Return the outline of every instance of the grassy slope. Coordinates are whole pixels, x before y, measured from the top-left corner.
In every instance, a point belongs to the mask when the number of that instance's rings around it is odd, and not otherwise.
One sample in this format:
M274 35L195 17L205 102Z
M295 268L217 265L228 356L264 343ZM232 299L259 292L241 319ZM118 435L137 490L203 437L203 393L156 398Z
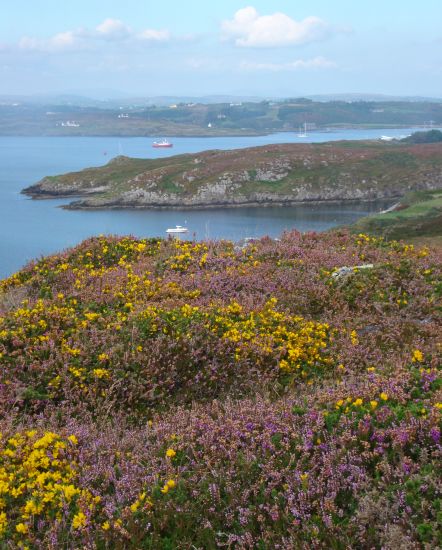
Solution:
M401 200L400 206L397 210L383 214L379 214L364 218L355 224L354 231L364 231L378 235L382 235L391 239L428 239L435 244L440 242L442 235L442 189L432 191L418 192L409 194Z

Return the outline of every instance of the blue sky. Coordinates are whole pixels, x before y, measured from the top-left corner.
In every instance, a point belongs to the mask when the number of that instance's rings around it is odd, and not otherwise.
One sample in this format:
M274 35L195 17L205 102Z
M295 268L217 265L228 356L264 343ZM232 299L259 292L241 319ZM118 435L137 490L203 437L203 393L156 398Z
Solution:
M203 0L169 1L123 0L13 0L0 0L0 94L60 93L117 90L134 95L180 95L241 94L261 96L288 96L305 94L358 92L403 95L442 95L442 0L376 0L368 1L344 0L224 1L212 3Z

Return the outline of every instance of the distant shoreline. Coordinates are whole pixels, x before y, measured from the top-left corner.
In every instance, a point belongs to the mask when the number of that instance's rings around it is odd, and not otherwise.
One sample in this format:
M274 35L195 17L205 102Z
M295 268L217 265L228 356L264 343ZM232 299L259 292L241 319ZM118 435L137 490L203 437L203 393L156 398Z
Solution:
M162 129L154 133L144 133L140 132L126 133L116 133L110 132L99 133L80 131L73 129L67 129L66 131L41 133L37 132L10 132L0 131L0 137L21 137L25 138L30 137L53 138L70 138L74 137L83 138L117 138L121 139L134 137L152 139L165 135L171 138L224 138L247 137L263 137L278 134L298 134L298 129L280 129L276 128L263 132L257 132L250 130L234 130L227 132L214 128L209 131L191 132L170 132L166 129ZM393 130L410 129L423 130L422 125L405 124L399 125L374 125L366 124L340 125L338 124L325 127L320 127L308 131L308 134L315 134L319 133L324 134L335 132L350 130Z

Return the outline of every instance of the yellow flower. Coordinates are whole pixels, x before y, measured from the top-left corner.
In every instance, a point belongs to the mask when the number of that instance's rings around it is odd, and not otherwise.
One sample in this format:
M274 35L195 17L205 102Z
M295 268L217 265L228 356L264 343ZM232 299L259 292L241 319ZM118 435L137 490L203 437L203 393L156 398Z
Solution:
M87 519L83 512L79 511L74 517L72 523L72 527L75 529L79 529L83 528L86 524Z
M104 531L106 531L110 529L110 525L109 521L105 521L102 525L103 526L101 526Z
M28 530L28 525L23 523L18 523L15 528L18 533L25 534Z
M175 487L176 485L176 484L175 480L171 479L170 478L167 482L167 486L171 489Z
M167 484L165 484L161 490L162 493L165 494L169 491L169 488Z
M109 377L109 373L108 371L104 369L99 368L97 369L93 369L93 374L95 378L99 378L99 379L103 378L107 378Z
M7 517L5 512L0 512L0 535L2 535L6 529L7 527Z
M440 403L436 403L434 406L436 409L441 410L442 410L442 403L438 402Z
M412 359L413 362L422 362L423 360L423 355L421 351L417 349L416 348L413 352Z
M78 441L75 435L69 435L67 439L72 442L72 443L76 445L77 443L78 445Z
M309 475L308 473L305 473L300 475L300 479L303 481L307 480L307 479Z
M384 392L383 391L380 395L380 397L383 401L387 401L388 399L388 395Z
M71 484L63 486L62 485L62 490L65 497L68 502L76 495L80 493L79 489L75 488L75 486Z
M166 455L167 457L172 458L176 456L176 451L174 449L170 448L168 450L167 448Z
M130 506L130 510L134 513L138 510L139 506L139 504L140 504L138 500L136 501Z
M363 400L360 398L358 398L352 403L356 406L361 406L363 404Z
M370 400L370 404L372 408L373 409L374 409L378 406L378 402L376 400L372 400L371 402Z

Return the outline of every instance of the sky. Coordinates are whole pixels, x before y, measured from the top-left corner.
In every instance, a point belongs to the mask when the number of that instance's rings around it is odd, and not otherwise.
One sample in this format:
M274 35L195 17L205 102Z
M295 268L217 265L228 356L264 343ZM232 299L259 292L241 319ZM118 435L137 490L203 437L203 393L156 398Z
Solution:
M132 96L199 96L219 94L277 97L341 93L370 93L442 97L442 0L298 0L246 1L224 0L217 2L205 0L0 0L0 94L45 94L74 93L105 97L120 93Z

